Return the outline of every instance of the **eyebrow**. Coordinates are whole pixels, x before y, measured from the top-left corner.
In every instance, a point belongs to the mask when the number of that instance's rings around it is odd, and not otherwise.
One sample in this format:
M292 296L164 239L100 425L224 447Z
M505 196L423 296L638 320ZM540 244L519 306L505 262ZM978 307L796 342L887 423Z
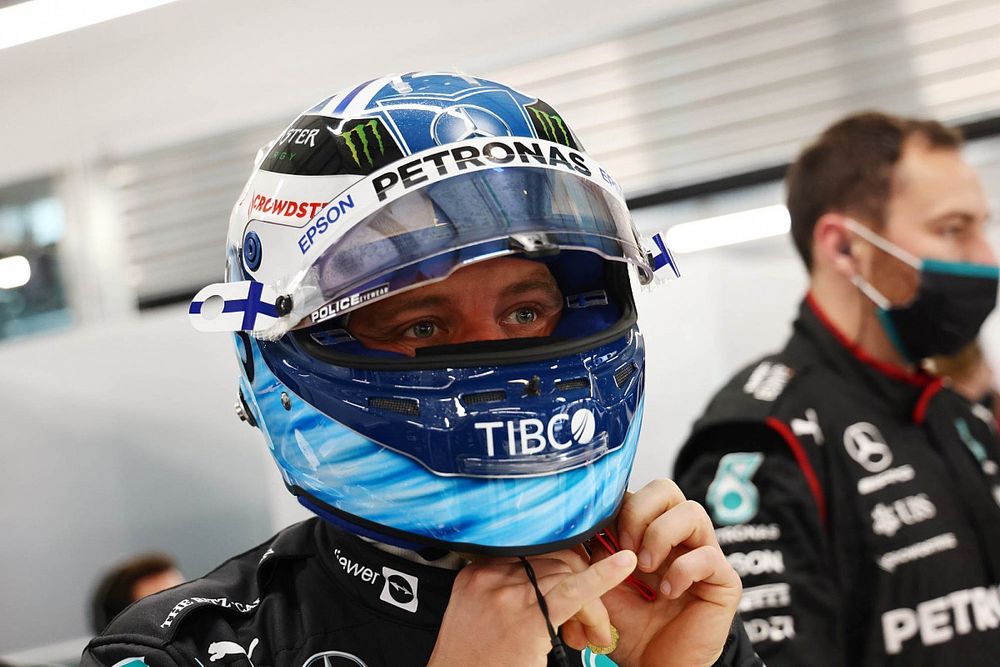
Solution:
M953 219L957 219L966 224L974 224L980 221L987 222L991 217L991 211L987 210L984 216L979 216L963 210L952 210L946 211L927 220L927 224L935 224Z
M528 292L538 290L547 292L557 300L561 301L561 292L553 281L549 281L541 279L526 279L506 287L503 291L503 296L516 296Z
M400 307L392 312L392 316L397 316L408 311L442 306L446 305L448 300L446 297L438 295L428 295L423 297L419 297L403 303Z
M502 292L501 296L516 296L537 290L544 291L555 300L561 302L561 292L556 285L552 282L541 279L533 279L529 278L509 285ZM392 317L397 317L412 310L447 306L449 300L443 295L428 295L419 297L404 303L392 313Z

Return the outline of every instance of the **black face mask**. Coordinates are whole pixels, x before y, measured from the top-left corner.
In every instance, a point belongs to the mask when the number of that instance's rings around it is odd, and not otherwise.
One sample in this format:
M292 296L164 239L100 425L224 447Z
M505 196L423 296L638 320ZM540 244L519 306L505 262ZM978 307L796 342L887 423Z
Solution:
M939 355L953 355L976 339L983 324L996 306L998 289L998 268L965 263L954 263L924 260L921 268L920 285L916 296L905 306L894 306L885 310L879 308L879 318L894 344L908 361L914 362L924 358Z
M855 223L849 228L873 244L919 270L920 278L917 294L905 305L893 305L869 283L859 276L854 276L854 283L877 305L879 320L893 344L907 361L914 362L933 356L954 354L976 339L983 324L996 306L1000 281L1000 266L915 258L865 227Z

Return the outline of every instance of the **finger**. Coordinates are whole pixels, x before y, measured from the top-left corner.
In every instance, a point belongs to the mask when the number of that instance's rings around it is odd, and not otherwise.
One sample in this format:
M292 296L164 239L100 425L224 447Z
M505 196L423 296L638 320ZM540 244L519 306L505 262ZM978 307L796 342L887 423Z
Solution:
M470 557L471 562L478 563L496 563L521 564L522 556L493 556L487 557L477 556L475 557ZM572 547L555 551L533 556L527 556L526 559L533 562L539 560L554 558L559 559L572 556L576 553Z
M570 619L560 627L560 633L565 644L578 651L584 651L589 640L582 624L574 619Z
M570 549L564 549L546 554L541 558L560 561L566 564L575 572L583 572L590 564L585 555ZM535 562L535 559L529 558L528 561Z
M587 641L597 646L609 646L612 642L611 625L609 613L599 597L585 604L575 617L582 625Z
M697 548L679 557L671 563L661 584L661 593L674 600L700 582L710 586L699 588L699 596L708 601L728 605L731 601L738 600L742 587L739 577L728 562L719 547L706 545Z
M571 550L561 550L556 552L552 552L543 556L531 557L527 559L531 565L539 582L550 575L559 574L567 574L573 572L581 572L587 569L591 563L584 556ZM551 584L548 588L542 588L543 594L551 588Z
M555 574L570 574L577 571L575 564L568 562L564 559L544 557L546 558L534 558L528 559L530 565L535 574L536 578L539 579ZM525 579L525 570L522 562L515 565L520 574L515 578L518 585L523 584Z
M658 479L649 483L637 492L626 497L617 521L619 543L623 549L635 550L641 543L647 526L670 508L683 502L685 498L679 487L672 480Z
M581 607L579 612L567 622L579 626L586 640L600 646L606 646L611 643L611 619L600 597L588 602ZM567 549L563 549L546 555L558 559L563 563L571 568L573 572L585 572L591 563L581 554ZM543 582L540 578L538 583L543 595L547 594L562 581L565 575L558 574L550 576Z
M656 519L647 527L642 539L642 545L638 555L638 568L645 572L653 572L660 568L672 549L680 545L693 549L704 545L718 546L712 522L704 508L695 501L685 500Z
M570 620L581 624L588 641L600 646L605 646L611 643L610 619L609 614L602 600L598 597L584 603L579 610ZM543 580L539 578L539 588L548 601L550 591L554 590L568 575L556 574L550 576Z
M635 569L636 561L635 553L629 551L621 551L613 556L596 563L583 572L573 574L564 578L545 596L549 609L551 622L560 625L577 614L586 603L596 599L619 584Z

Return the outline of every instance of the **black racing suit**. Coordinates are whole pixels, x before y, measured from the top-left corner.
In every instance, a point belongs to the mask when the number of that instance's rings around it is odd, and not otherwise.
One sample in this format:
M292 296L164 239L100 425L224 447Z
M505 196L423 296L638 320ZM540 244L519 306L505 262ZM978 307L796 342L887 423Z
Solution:
M85 650L81 667L174 667L205 667L243 665L262 667L405 667L426 665L431 655L457 571L413 562L386 552L317 518L289 527L264 544L230 560L205 577L143 599L118 616ZM762 665L737 621L718 667L758 667ZM614 665L588 653L569 652L571 665Z
M993 416L943 386L941 380L874 361L833 328L811 297L807 297L785 350L747 367L717 394L693 430L676 463L676 478L689 497L704 502L717 526L717 534L730 562L743 578L744 590L740 608L749 636L769 666L1000 666L1000 444Z

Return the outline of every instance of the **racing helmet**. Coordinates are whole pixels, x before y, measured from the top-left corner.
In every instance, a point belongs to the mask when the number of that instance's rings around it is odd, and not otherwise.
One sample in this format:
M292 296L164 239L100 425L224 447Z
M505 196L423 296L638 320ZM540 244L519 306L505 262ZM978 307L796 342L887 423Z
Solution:
M263 432L288 489L310 510L352 532L410 548L431 547L499 555L542 553L589 538L612 518L624 496L637 445L643 409L644 345L637 323L628 266L645 285L658 267L677 268L658 236L656 254L646 251L631 221L620 186L584 149L559 112L540 100L489 80L452 73L413 73L363 82L314 104L258 153L253 172L231 214L225 281L201 289L190 306L191 321L201 330L232 332L240 368L238 412ZM420 348L411 356L367 348L349 333L352 311L443 279L471 264L511 255L545 264L564 299L558 324L550 336Z

